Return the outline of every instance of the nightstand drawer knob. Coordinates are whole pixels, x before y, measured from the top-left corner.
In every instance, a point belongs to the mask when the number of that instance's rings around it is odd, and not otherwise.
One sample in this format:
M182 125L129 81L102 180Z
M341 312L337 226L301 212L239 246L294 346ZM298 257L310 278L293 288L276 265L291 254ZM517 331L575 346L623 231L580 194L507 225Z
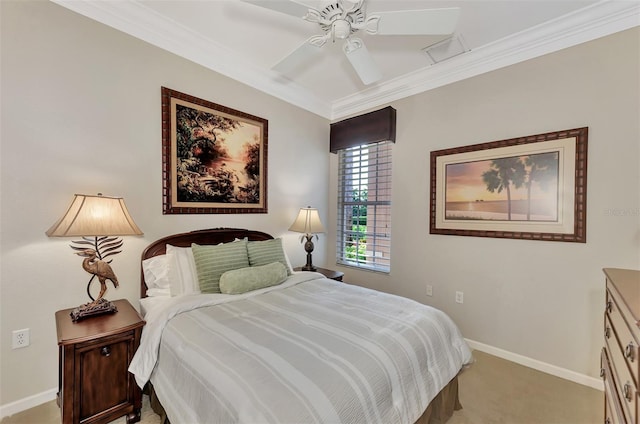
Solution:
M110 356L111 352L111 350L110 346L103 346L100 351L101 355L105 356L106 357Z
M607 301L606 304L606 311L609 313L613 312L612 311L612 303L611 301Z

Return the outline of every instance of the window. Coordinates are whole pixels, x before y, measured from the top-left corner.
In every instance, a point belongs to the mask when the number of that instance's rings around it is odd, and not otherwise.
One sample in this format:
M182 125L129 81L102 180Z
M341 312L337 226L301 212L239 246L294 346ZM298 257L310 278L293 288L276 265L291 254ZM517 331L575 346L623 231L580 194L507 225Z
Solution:
M337 237L337 263L382 272L390 272L391 212L391 184L392 142L380 142L373 144L366 144L339 150L338 204Z

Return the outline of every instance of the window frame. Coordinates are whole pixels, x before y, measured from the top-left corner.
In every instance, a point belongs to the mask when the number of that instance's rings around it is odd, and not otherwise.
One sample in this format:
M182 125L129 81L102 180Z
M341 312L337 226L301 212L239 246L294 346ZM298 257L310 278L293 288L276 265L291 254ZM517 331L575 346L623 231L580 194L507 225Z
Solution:
M375 143L365 143L338 150L338 168L336 246L336 261L338 265L388 274L391 272L391 247L392 231L391 227L392 205L392 173L393 141L382 141ZM373 200L369 200L371 181L370 161L371 149L375 149L373 153L376 157L374 174L375 184ZM346 200L346 197L359 190L363 190L364 186L367 190L367 200ZM364 233L358 229L353 230L353 220L357 219L359 227L362 215L366 217L366 228ZM359 251L360 241L359 234L364 234L367 240L366 249L362 256ZM347 246L352 243L355 236L355 260L348 257ZM358 171L349 173L356 184L349 187L348 168ZM358 216L350 215L347 211L352 211L358 206ZM366 215L359 214L363 207L366 211ZM360 151L349 158L348 153ZM374 225L369 225L371 217ZM387 208L386 212L377 210ZM353 161L354 156L359 159Z

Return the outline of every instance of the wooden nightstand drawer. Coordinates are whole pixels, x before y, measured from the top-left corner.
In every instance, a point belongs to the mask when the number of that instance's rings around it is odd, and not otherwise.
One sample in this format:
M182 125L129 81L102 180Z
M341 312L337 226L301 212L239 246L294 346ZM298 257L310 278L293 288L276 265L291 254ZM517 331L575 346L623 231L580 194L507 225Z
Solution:
M134 333L129 331L126 335L103 339L98 343L88 343L76 346L76 362L81 365L75 368L78 374L75 378L84 390L76 392L76 401L79 405L80 421L83 421L103 411L125 407L134 401L130 398L128 364L134 348Z
M89 423L94 424L107 423L125 415L129 424L140 420L141 398L141 390L136 384L133 375L128 372L128 367L139 344L142 328L145 323L135 309L125 300L119 300L114 302L118 309L116 313L87 318L73 323L69 316L70 309L58 311L56 317L59 351L59 381L58 404L61 410L63 424Z

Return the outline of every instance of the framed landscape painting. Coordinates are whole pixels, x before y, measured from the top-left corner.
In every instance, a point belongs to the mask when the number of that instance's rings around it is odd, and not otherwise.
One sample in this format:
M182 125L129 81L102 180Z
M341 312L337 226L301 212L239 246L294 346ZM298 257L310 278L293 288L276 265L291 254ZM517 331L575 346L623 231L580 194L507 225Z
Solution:
M431 152L430 233L436 234L574 242L586 242L586 200L588 127L580 128L442 150Z
M163 214L236 213L267 213L267 166L268 124L267 120L163 87L162 89L163 196Z

